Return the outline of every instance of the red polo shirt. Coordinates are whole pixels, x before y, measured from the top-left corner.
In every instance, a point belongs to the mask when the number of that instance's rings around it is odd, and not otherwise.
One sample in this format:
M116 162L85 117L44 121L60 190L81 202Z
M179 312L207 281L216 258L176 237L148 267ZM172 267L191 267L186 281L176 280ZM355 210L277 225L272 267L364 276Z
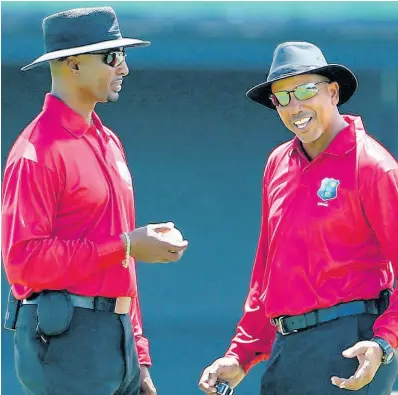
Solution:
M391 154L366 133L360 117L344 116L349 125L337 135L324 152L310 162L304 154L297 138L281 145L272 152L266 165L263 180L262 217L259 241L248 295L244 308L244 314L237 327L237 331L226 354L237 358L246 370L259 361L269 358L276 331L269 319L284 315L296 315L354 300L378 298L381 290L393 287L394 273L398 273L398 166ZM388 310L375 321L374 334L388 340L394 348L398 348L398 292L394 291Z
M128 296L133 298L131 314L140 363L150 365L148 340L143 337L134 260L130 262L129 269L124 269L121 263L125 256L124 246L119 234L135 229L135 214L132 181L122 146L115 134L103 125L97 115L93 113L93 126L88 125L83 118L54 96L48 93L41 113L23 131L10 151L5 168L2 195L2 251L6 274L16 297L22 299L45 289L58 290L64 289L78 295L111 297Z

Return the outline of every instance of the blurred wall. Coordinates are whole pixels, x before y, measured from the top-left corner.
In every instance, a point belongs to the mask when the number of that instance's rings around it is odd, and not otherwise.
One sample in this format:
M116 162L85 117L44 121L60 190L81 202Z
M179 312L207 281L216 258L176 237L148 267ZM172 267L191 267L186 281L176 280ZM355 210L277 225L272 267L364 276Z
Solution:
M173 220L190 241L190 246L181 262L170 265L152 265L138 264L139 287L146 335L150 338L154 363L152 374L160 394L190 395L199 393L197 382L203 367L223 352L228 344L240 315L248 284L259 228L261 180L264 163L272 148L291 137L274 112L248 101L244 95L248 88L262 81L272 55L273 48L279 41L257 40L256 49L265 59L262 71L250 65L250 49L246 53L248 61L244 67L218 67L210 60L218 56L216 47L205 53L208 64L200 66L161 67L167 60L158 54L162 41L171 39L167 34L153 41L153 47L129 51L130 76L126 80L118 103L97 106L97 110L105 123L119 134L124 144L135 183L138 224ZM50 89L50 80L47 67L21 73L18 68L41 54L29 47L29 57L18 63L3 55L2 70L2 165L12 143L18 134L40 110L45 93ZM395 71L362 65L356 71L361 87L351 101L342 107L342 112L362 115L369 132L398 156L396 90L392 83L395 77ZM12 353L12 334L2 330L2 393L6 395L22 395L14 373ZM264 365L257 365L236 392L243 394L257 394ZM11 38L16 36L15 20L3 19L2 49L14 46ZM367 41L347 41L343 48L346 59L338 60L346 64L353 61L349 52L358 46L373 49ZM312 34L310 23L305 33L301 32L301 38L318 43L323 38ZM2 275L2 317L4 313L8 288L3 270ZM192 34L184 36L184 41L192 47L199 37ZM233 59L235 54L225 50L224 45L228 46L228 38L216 42ZM155 65L147 66L140 61L150 55ZM378 51L391 58L391 51L379 47ZM238 58L244 56L246 47L240 46ZM324 50L329 61L335 61L334 57ZM56 11L68 8L52 4ZM35 20L40 29L40 17ZM144 15L140 25L145 25Z

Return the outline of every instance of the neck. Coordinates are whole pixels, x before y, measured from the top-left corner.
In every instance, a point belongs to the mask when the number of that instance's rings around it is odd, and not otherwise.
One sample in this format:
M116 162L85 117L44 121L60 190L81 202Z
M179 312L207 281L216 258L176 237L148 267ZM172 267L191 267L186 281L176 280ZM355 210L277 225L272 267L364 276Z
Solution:
M313 159L323 152L328 146L331 142L344 128L349 125L339 113L334 122L332 122L328 129L315 141L310 143L301 143L307 155L312 159Z
M69 89L53 81L51 93L53 95L61 100L69 107L74 111L83 117L88 124L92 124L92 113L95 107L96 102L90 102L86 101L79 95L78 90L74 89Z

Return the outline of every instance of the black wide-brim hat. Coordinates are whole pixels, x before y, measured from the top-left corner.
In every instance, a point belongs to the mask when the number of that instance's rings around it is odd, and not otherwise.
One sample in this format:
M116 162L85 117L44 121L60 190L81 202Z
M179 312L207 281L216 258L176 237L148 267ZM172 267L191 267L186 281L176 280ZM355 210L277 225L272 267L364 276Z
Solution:
M45 18L42 25L45 45L45 54L41 56L31 63L20 69L24 71L31 69L49 61L69 56L122 47L148 46L151 42L133 38L126 38L122 37L115 11L110 7L94 7L90 8L78 8L56 13Z
M313 44L306 42L286 42L279 45L275 50L273 55L273 59L266 82L260 83L249 90L245 95L250 99L271 109L276 109L269 96L272 92L271 87L272 83L279 80L303 74L318 74L327 77L331 82L334 81L339 84L339 105L346 103L356 91L358 86L358 82L356 77L353 72L343 65L335 64L328 64L324 56L319 48Z

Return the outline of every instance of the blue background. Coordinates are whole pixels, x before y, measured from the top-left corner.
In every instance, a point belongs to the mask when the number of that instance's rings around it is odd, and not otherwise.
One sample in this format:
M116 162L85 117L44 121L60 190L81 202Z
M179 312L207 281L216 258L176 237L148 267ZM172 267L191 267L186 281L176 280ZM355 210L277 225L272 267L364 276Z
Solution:
M320 46L329 62L346 64L358 75L360 86L356 95L342 108L342 112L362 115L367 129L394 154L398 154L397 122L398 98L398 3L288 2L163 3L151 2L2 2L2 165L12 142L20 132L40 111L44 96L52 87L47 66L23 74L18 69L42 54L41 20L48 14L79 6L110 5L116 10L123 35L151 40L153 44L148 48L130 50L128 58L130 73L117 104L99 105L97 110L104 122L121 136L126 150L135 185L138 224L173 220L190 242L190 246L180 263L168 265L137 264L145 333L150 339L154 365L151 372L159 394L198 395L197 383L203 368L226 350L242 311L259 231L261 180L264 163L272 148L291 137L275 113L247 100L244 95L247 89L264 80L275 47L282 41L310 41ZM11 334L2 330L2 393L6 395L23 395L14 374ZM254 367L237 390L238 394L257 394L264 364ZM2 317L5 310L8 285L2 271Z

